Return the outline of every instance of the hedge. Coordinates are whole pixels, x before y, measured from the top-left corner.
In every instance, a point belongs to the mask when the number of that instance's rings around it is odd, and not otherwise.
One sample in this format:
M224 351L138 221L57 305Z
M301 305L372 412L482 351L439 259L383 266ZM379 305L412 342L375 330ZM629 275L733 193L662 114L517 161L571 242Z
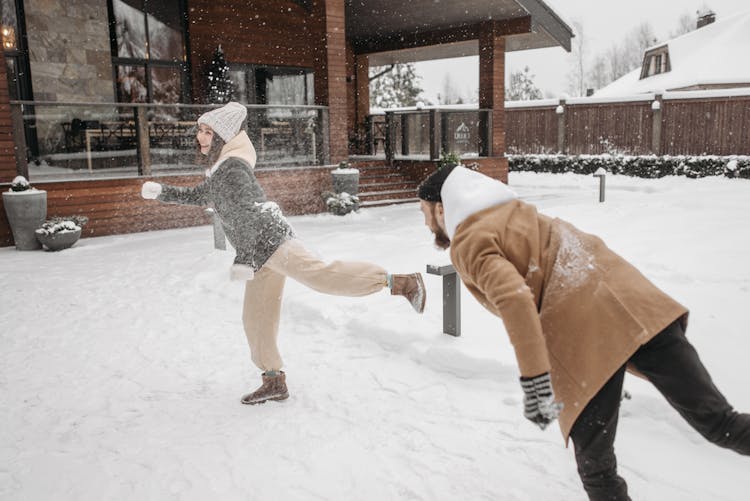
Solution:
M608 173L647 178L658 178L671 175L685 176L691 178L697 178L709 176L721 176L750 179L750 156L657 156L599 155L508 155L510 171L526 171L552 173L565 173L592 174L600 168L604 168Z

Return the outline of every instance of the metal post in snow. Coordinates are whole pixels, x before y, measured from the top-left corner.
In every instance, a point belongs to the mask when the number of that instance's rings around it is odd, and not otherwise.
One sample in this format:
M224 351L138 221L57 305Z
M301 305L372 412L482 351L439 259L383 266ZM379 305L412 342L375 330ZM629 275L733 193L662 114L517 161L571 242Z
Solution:
M599 199L600 203L605 201L605 185L606 171L602 166L592 175L595 177L599 177L600 182Z
M427 273L437 275L443 277L443 333L458 337L461 334L460 295L460 279L455 269L452 265L427 265L426 269Z
M218 216L212 208L205 209L205 213L211 216L212 220L213 226L214 248L218 250L226 250L226 239L224 231Z

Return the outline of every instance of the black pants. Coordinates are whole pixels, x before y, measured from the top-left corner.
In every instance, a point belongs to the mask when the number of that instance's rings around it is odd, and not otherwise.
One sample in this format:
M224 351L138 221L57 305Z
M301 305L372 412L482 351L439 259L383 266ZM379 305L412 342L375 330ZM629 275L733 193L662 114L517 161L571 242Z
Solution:
M636 369L646 376L688 423L710 442L745 455L750 455L750 414L737 413L715 386L693 347L688 341L679 322L675 322L638 350L630 359ZM623 366L612 377L590 402L576 421L571 431L579 474L590 500L629 500L626 482L618 475L614 446L625 367Z

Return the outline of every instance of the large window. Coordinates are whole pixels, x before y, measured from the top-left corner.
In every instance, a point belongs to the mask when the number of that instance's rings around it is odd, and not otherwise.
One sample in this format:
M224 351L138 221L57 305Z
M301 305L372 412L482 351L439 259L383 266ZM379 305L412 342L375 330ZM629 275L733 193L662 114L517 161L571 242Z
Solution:
M25 27L23 5L20 0L0 0L0 17L1 21L0 30L3 51L5 58L10 100L33 100L33 93L31 83L28 50L26 46ZM29 118L28 123L24 124L24 132L27 151L27 156L34 157L38 156L38 144L34 120ZM33 115L33 107L26 110L28 115Z
M183 0L110 0L110 20L113 67L115 72L116 94L118 102L137 102L170 103L187 102L189 95L185 36L186 14Z
M314 105L313 73L310 69L270 66L231 64L229 73L235 87L235 99L245 104L292 105Z

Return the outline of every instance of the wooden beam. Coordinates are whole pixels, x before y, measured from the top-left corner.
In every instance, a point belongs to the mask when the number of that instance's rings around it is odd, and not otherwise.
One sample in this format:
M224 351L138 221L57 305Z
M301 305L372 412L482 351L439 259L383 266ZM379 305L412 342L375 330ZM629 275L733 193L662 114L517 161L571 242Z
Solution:
M352 46L356 54L363 54L398 50L460 42L479 39L482 32L488 30L496 37L530 33L532 24L530 15L522 18L500 21L491 21L454 28L430 31L419 33L411 33L393 34L382 37L375 37L359 40L352 40Z

